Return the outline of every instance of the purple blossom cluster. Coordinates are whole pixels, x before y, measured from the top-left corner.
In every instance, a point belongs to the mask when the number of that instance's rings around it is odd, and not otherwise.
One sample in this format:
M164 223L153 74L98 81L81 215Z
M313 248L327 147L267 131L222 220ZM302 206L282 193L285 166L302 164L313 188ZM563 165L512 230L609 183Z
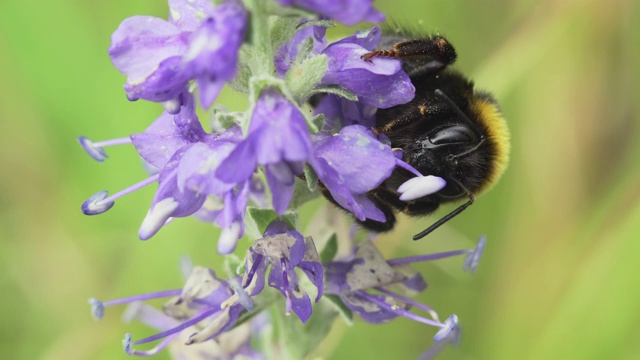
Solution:
M317 43L307 56L326 56L328 66L316 88L337 87L358 97L358 102L327 95L315 111L325 111L328 116L322 132L313 134L299 104L291 100L282 89L275 85L262 87L249 115L248 127L244 134L239 126L232 126L220 132L207 133L199 123L194 96L187 86L191 80L195 82L202 105L206 107L212 103L222 86L233 77L238 66L238 53L244 37L247 14L242 5L230 0L214 6L207 1L171 0L169 20L137 16L125 20L113 35L110 54L115 66L128 77L125 89L129 98L164 102L165 110L144 132L120 139L98 142L82 137L78 141L95 160L104 161L107 157L104 147L118 144L132 144L146 163L154 170L150 177L111 196L104 190L88 199L81 208L85 214L94 215L108 211L117 199L144 186L157 183L158 189L139 231L140 240L147 240L174 218L184 217L199 213L199 217L215 222L222 230L217 249L222 254L231 253L244 233L244 218L251 194L251 183L260 182L259 169L263 172L270 190L272 207L278 215L284 214L291 203L296 179L302 176L305 164L311 167L336 201L361 221L368 219L385 222L385 215L364 195L382 184L398 166L407 168L416 174L413 199L439 190L445 184L442 179L421 174L400 159L371 129L374 110L406 103L413 98L415 89L398 60L382 58L364 61L361 56L374 49L381 37L380 29L375 27L325 46L324 29L317 26L306 26L295 33L291 41L279 46L273 61L280 76L284 77L299 55L301 44L307 38ZM212 208L205 204L210 203L223 204Z
M251 220L262 233L246 253L243 270L221 279L212 269L197 267L189 270L184 288L105 302L90 300L95 318L102 318L105 306L132 303L126 317L139 320L160 332L136 341L128 334L123 343L127 355L151 356L166 347L178 358L188 358L193 349L216 358L264 358L251 345L252 340L270 320L254 315L267 296L266 284L282 295L286 315L293 313L304 324L326 297L370 323L380 323L401 316L438 328L436 343L456 342L458 330L456 315L441 321L434 310L409 298L427 288L421 275L408 267L410 263L466 254L465 268L475 271L484 241L475 249L387 261L368 240L353 248L348 259L321 258L312 239L301 234L284 219L297 211L296 190L301 183L313 192L318 181L335 201L359 220L386 221L385 215L366 194L380 186L399 167L416 175L397 189L404 202L436 192L445 186L444 179L420 173L402 160L402 155L374 132L376 111L412 101L415 90L399 59L376 58L366 61L361 57L376 48L382 37L378 26L328 44L323 20L331 19L350 25L363 21L380 22L384 16L372 7L372 0L354 0L331 3L301 0L277 0L281 6L299 8L304 14L285 43L257 44L254 39L270 39L268 15L260 0L226 0L215 5L207 0L170 0L168 20L147 16L135 16L124 20L113 34L109 54L115 67L127 77L124 88L129 101L141 99L161 103L165 110L144 131L122 138L96 142L80 136L79 143L98 162L107 160L106 146L132 145L141 157L149 176L133 185L112 195L102 190L81 204L86 215L101 214L112 208L116 200L143 187L157 183L157 189L139 230L139 238L146 241L174 219L191 216L217 224L221 230L216 247L220 254L232 254ZM197 114L197 104L210 109L224 85L237 79L243 68L250 107L243 113L215 112L232 120L206 131ZM262 224L245 216L253 209L262 209L272 217ZM160 311L140 302L158 298L170 298ZM311 116L308 103L315 94L321 97ZM226 336L236 347L212 346L214 339L223 344ZM294 86L301 66L310 75ZM138 350L139 345L159 341L151 350ZM269 67L251 60L268 55ZM412 313L411 308L426 312L428 317ZM305 16L317 16L318 22Z
M241 355L253 359L263 359L262 355L251 346L251 341L260 336L260 329L273 323L265 314L258 321L250 320L248 325L258 329L252 333L241 330L255 311L255 299L265 292L265 283L280 293L284 299L286 315L293 313L304 323L312 316L313 306L307 291L314 288L316 304L327 294L333 299L326 301L338 306L352 316L356 314L368 323L380 324L398 317L403 317L438 329L433 338L436 344L424 354L433 355L447 343L457 343L459 335L458 317L452 314L442 322L434 309L411 298L426 289L427 285L421 274L411 268L410 264L464 255L464 271L475 272L486 243L483 236L475 248L386 260L371 241L366 240L354 246L349 257L321 262L313 240L292 229L284 221L276 220L269 224L262 238L256 240L247 251L243 274L229 276L227 281L220 279L213 270L202 267L188 267L185 272L186 282L182 289L167 290L103 302L93 298L89 300L94 318L101 319L104 315L105 307L124 304L130 304L125 316L127 320L137 319L160 332L136 341L127 333L123 342L124 351L129 355L150 356L167 347L179 358L186 350L185 345L201 346L200 351L212 357L234 358ZM143 303L145 300L168 298L161 311ZM223 345L225 340L235 345L232 349L206 346L214 339ZM296 269L307 277L311 285L304 288L298 277ZM157 345L148 350L140 350L133 347L158 341ZM416 314L412 309L426 313L427 316Z

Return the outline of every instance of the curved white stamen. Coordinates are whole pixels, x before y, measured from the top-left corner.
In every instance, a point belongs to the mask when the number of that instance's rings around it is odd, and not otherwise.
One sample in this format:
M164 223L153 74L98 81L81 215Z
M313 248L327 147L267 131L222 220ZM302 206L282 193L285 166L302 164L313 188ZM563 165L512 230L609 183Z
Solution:
M179 204L174 198L170 197L157 202L153 208L149 210L148 214L143 221L139 230L139 238L142 240L146 240L150 238L158 232L162 226L164 226L171 217L172 213L178 208Z
M103 213L107 211L114 205L114 201L104 201L108 196L108 191L104 190L97 193L93 195L87 200L82 204L81 208L82 212L86 215L95 215Z
M411 178L400 186L397 191L401 194L399 199L403 201L408 201L417 199L434 193L440 190L446 186L446 181L439 177L430 175L428 176L424 176Z
M437 332L433 339L436 342L440 342L447 339L453 342L455 342L458 334L457 334L459 330L458 325L458 317L454 314L447 318L442 325L441 329Z

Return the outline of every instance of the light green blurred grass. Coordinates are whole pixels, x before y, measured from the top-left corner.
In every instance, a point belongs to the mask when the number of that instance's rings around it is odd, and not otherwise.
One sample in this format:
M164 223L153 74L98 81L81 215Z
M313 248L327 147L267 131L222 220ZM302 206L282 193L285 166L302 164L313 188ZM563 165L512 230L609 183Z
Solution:
M386 252L400 255L463 246L484 232L490 243L477 275L460 273L461 259L421 265L430 286L421 299L445 314L458 313L464 325L462 346L444 351L444 359L637 359L640 353L634 330L640 325L640 257L639 109L640 20L637 2L585 0L543 1L377 0L380 10L403 21L423 23L426 29L443 32L459 51L458 67L475 79L478 86L495 92L511 127L513 152L510 167L499 185L444 229L419 242L410 242L410 235L429 221L402 219L400 229L379 239ZM165 2L120 0L108 2L7 0L0 2L0 275L1 304L0 353L6 359L104 359L125 358L119 342L124 333L151 334L151 329L119 322L120 309L110 309L99 324L90 317L86 299L92 295L105 299L179 286L178 258L189 254L196 263L219 268L221 257L215 253L216 230L191 218L176 221L146 243L136 239L137 229L149 205L153 190L148 188L119 201L112 211L98 217L85 217L78 209L83 200L100 189L118 190L145 177L132 148L109 149L110 160L98 165L82 152L74 139L80 134L99 140L141 132L160 112L158 105L127 102L121 88L124 78L111 66L106 51L111 33L125 17L137 14L166 15ZM318 352L330 358L413 358L430 346L433 329L401 319L378 327L358 322L351 330L340 324ZM243 106L230 91L219 101L234 109Z

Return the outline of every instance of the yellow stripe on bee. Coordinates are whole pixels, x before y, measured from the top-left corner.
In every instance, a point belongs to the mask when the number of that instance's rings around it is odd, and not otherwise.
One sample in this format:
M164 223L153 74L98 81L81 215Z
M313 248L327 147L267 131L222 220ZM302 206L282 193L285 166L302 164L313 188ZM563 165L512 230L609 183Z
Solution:
M491 170L486 181L481 188L478 193L484 192L493 186L503 174L506 169L509 160L510 146L510 134L505 120L501 111L495 102L481 97L474 97L471 103L472 112L477 114L477 120L486 130L488 141L492 144L495 149L495 158L489 159L492 163Z

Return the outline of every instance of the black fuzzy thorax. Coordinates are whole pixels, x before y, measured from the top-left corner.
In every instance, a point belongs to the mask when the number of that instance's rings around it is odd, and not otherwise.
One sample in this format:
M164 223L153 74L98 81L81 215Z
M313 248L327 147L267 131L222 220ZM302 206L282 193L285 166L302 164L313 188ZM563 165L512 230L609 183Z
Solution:
M416 89L416 97L409 103L378 111L376 117L376 127L380 129L402 117L407 125L387 131L381 130L391 141L391 147L403 149L403 160L425 175L434 175L444 178L448 184L443 190L429 197L435 201L440 202L459 199L468 196L457 183L458 181L472 193L480 189L488 179L491 164L489 160L494 156L496 149L486 136L487 130L479 119L482 114L476 112L473 105L477 97L485 95L474 93L474 84L459 73L450 70L415 75L410 78ZM439 89L450 98L469 119L480 136L484 137L484 141L478 148L459 158L451 159L451 155L462 154L473 146L465 145L452 145L430 151L422 148L421 141L439 129L466 122L441 98L435 95L435 89ZM394 189L414 175L403 169L397 169L385 184L388 188Z

